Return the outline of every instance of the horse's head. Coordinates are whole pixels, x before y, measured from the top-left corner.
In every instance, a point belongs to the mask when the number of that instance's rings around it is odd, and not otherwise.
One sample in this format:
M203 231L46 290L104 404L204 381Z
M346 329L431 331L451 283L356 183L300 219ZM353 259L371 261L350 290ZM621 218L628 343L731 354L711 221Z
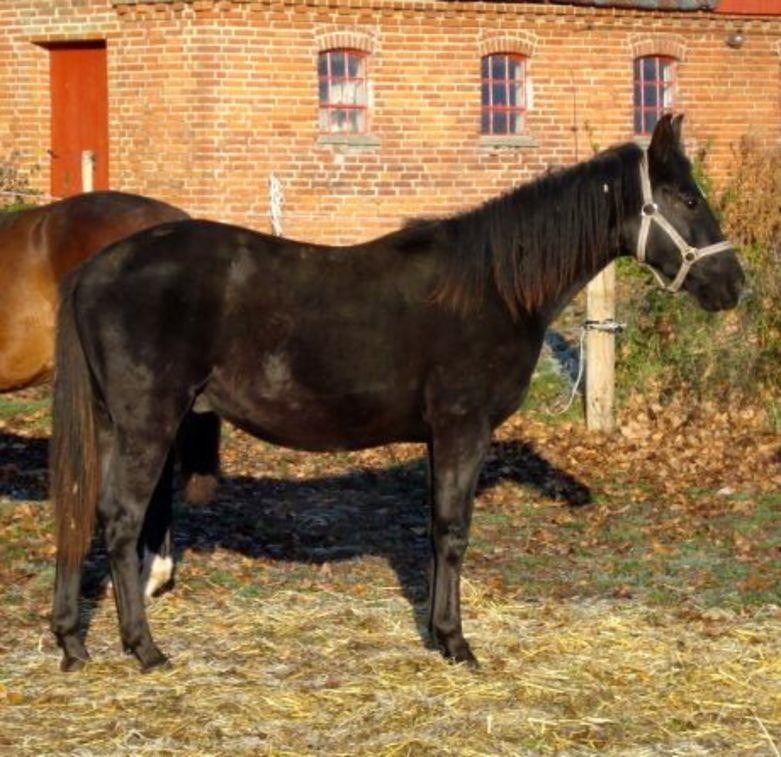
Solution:
M641 162L640 171L643 197L640 219L632 219L630 237L637 242L629 245L640 261L650 265L660 283L671 292L683 288L692 294L704 309L713 311L735 307L745 279L731 244L725 240L714 214L693 177L691 163L685 155L681 141L681 116L664 115L658 122L646 154ZM670 280L666 284L660 273Z

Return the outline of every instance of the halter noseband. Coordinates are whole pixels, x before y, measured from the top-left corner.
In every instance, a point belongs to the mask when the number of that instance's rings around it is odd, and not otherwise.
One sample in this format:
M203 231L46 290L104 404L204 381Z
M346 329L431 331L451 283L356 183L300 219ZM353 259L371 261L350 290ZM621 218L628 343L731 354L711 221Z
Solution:
M676 292L680 289L689 271L696 262L701 258L733 248L732 243L726 240L700 248L689 245L660 211L653 199L650 179L647 150L643 150L640 166L640 177L643 196L643 204L641 210L641 222L638 237L636 254L637 260L650 268L660 286L667 291ZM678 248L681 254L681 265L672 282L666 283L658 271L646 262L646 248L652 222L658 224L667 234Z

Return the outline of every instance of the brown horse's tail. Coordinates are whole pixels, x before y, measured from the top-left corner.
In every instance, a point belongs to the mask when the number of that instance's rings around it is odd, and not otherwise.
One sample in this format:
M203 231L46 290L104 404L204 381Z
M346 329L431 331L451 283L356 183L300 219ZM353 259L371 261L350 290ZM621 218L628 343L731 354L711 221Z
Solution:
M94 527L100 479L94 410L94 396L90 372L77 329L73 296L75 285L74 276L67 276L60 289L60 304L56 339L53 414L53 428L50 451L50 492L55 514L58 565L67 569L75 569L81 563L89 548Z

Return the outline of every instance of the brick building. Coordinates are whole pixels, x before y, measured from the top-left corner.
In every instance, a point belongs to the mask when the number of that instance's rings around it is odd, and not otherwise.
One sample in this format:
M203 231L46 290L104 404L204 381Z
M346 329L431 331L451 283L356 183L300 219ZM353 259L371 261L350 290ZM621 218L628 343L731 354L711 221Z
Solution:
M746 133L772 148L781 143L781 0L579 0L575 2L464 2L453 0L3 0L0 13L0 158L16 151L35 188L56 195L78 190L80 151L96 150L95 184L165 198L197 214L269 230L269 176L278 176L284 197L281 222L285 235L321 241L356 241L395 227L407 216L457 211L548 169L588 157L594 148L642 136L666 107L686 113L689 146L708 146L709 171L721 181L730 169L731 146Z

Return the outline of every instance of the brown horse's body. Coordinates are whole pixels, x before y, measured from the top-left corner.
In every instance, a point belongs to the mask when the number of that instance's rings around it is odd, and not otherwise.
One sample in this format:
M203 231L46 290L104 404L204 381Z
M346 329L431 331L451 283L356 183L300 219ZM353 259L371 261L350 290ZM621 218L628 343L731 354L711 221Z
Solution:
M141 196L110 191L79 195L44 206L0 215L0 393L17 390L49 379L53 370L54 338L59 282L65 274L107 246L137 232L166 222L187 219L189 214L171 205ZM178 456L186 498L193 503L207 501L215 488L219 466L219 421L211 414L193 414L181 436ZM173 569L170 530L171 508L170 493L150 513L149 523L139 539L139 553L143 556L145 591L150 595L171 580Z
M64 274L108 245L141 230L168 221L188 218L184 211L164 203L140 196L114 192L95 192L70 198L41 207L0 215L0 392L17 390L50 378L53 366L53 341L57 302L57 284Z

